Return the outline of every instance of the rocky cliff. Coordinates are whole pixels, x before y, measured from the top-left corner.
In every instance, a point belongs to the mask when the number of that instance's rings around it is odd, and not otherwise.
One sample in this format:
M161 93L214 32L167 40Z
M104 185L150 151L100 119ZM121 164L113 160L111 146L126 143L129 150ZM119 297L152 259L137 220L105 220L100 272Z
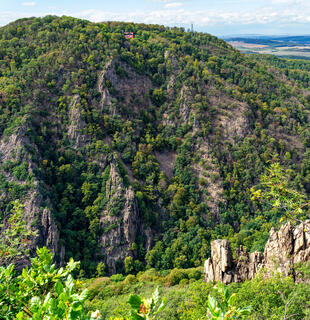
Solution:
M204 265L205 281L220 281L226 284L233 282L237 282L244 281L248 279L253 279L262 268L267 277L275 272L279 272L287 276L292 275L295 279L296 273L294 268L295 264L310 261L310 219L295 227L289 223L282 226L278 232L271 228L269 239L265 247L264 253L258 252L249 253L245 248L241 247L236 251L236 259L234 259L231 250L229 240L216 240L211 243L211 258L207 259Z
M266 208L261 213L249 200L248 190L258 183L273 154L279 154L279 160L291 176L294 186L310 196L310 147L308 73L297 81L286 69L297 69L288 59L284 70L277 68L271 69L269 65L236 51L222 40L203 33L190 34L179 28L121 23L94 23L68 17L24 18L0 29L0 224L9 216L12 200L19 199L25 206L25 218L28 224L39 231L33 245L46 245L54 251L56 263L63 264L71 257L81 262L81 269L92 277L99 262L105 263L107 272L123 272L124 259L129 256L133 258L136 273L145 265L159 269L188 268L201 264L210 246L210 239L217 239L228 234L232 237L247 234L247 246L261 249L267 223L278 223ZM235 267L235 262L227 258L220 267L214 269L215 274L222 272L229 278L237 277L235 269L242 275L257 273L241 261ZM263 257L241 251L242 258L255 261L257 269ZM134 31L135 39L124 39L123 31Z
M7 191L1 189L0 193L0 197L2 204L2 208L6 204L13 193L17 199L19 197L24 209L24 218L27 223L28 228L36 232L36 237L29 243L29 247L32 252L35 252L35 248L45 246L55 255L58 248L59 232L51 212L52 206L50 199L41 193L39 177L37 175L37 166L33 160L33 153L38 151L36 147L25 134L26 129L22 127L13 133L0 139L0 177L1 185L8 185ZM28 263L26 257L22 257L18 265L21 267ZM6 211L3 215L2 211L3 219L5 222L9 215Z
M110 271L114 274L117 270L117 264L121 264L127 256L135 256L134 244L136 240L138 228L140 227L140 218L137 203L133 189L129 186L128 188L124 187L123 181L118 172L115 160L110 165L110 176L106 186L106 194L107 204L100 220L101 235L99 241L99 245L101 248L101 252L105 258L105 262Z

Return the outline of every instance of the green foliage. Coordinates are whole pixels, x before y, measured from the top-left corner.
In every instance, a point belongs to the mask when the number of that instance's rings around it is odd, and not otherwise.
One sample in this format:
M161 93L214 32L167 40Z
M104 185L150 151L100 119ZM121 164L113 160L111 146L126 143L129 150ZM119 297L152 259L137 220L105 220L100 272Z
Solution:
M235 301L237 307L242 307L248 304L252 306L252 310L251 315L247 317L249 320L260 319L269 319L273 320L280 319L287 319L292 318L297 320L300 319L308 319L310 314L310 288L309 284L303 283L296 284L291 277L286 278L279 274L269 279L265 279L261 276L256 277L254 280L245 282L237 291Z
M208 297L208 310L207 319L217 320L237 319L241 319L245 317L243 316L248 316L251 312L251 307L242 308L236 308L233 301L235 298L235 294L229 296L228 290L229 289L222 284L218 284L215 288L220 296L220 301L210 295Z
M105 273L106 266L105 265L103 262L99 262L97 265L96 271L96 275L99 277L103 276Z
M253 280L249 280L243 283L233 283L227 286L219 284L215 288L213 283L206 283L201 280L187 279L181 280L179 284L171 285L165 284L165 278L169 271L163 271L149 270L138 274L133 281L125 280L115 283L106 278L95 279L85 282L91 291L96 287L86 304L87 310L98 309L104 318L128 320L131 312L128 308L128 300L130 296L134 296L134 310L137 314L144 300L140 297L148 297L158 285L162 296L167 302L164 308L157 317L161 320L188 320L221 319L243 319L276 319L293 318L297 320L308 319L310 312L309 296L310 292L310 287L307 281L309 273L309 264L305 264L295 273L306 282L296 284L291 277L285 277L279 274L275 274L270 279L261 274ZM182 280L188 280L183 285Z
M125 278L126 277L121 274L115 274L111 276L110 279L111 281L115 282L119 282L124 280Z
M278 162L273 162L265 175L261 176L261 183L263 191L259 189L251 192L253 193L252 199L262 199L269 203L273 210L281 210L285 216L280 221L289 220L295 222L299 222L309 216L309 206L310 202L305 194L303 194L292 187L292 183L288 174Z
M97 264L104 259L101 248L98 244L103 233L108 235L115 231L123 214L129 187L133 189L139 213L139 224L151 229L154 236L154 246L146 254L147 238L142 236L134 240L138 246L129 253L134 259L134 270L127 260L127 272L138 272L145 267L160 269L187 268L200 266L210 253L210 241L219 238L228 238L234 248L244 244L250 251L263 249L271 227L278 227L286 209L275 203L274 209L264 203L249 201L250 189L258 184L258 177L263 173L273 154L278 153L289 183L287 190L296 190L309 198L310 184L309 76L309 62L277 59L272 57L243 55L221 40L206 33L190 33L181 28L166 28L162 26L116 22L98 23L67 17L48 16L41 18L21 19L0 29L0 133L3 137L3 143L9 146L0 164L0 192L4 195L0 210L0 223L4 224L11 207L11 201L30 198L33 194L42 200L41 207L50 209L59 231L60 246L65 245L65 260L78 259L87 277L96 273ZM124 39L123 31L133 31L136 38L129 40ZM287 207L299 200L289 191ZM305 206L301 212L295 212L300 220L307 215ZM115 166L117 179L110 173L112 164ZM13 137L17 143L12 147ZM59 262L59 252L55 258Z
M167 285L172 286L180 283L181 280L185 279L189 278L188 277L187 273L183 270L177 269L176 268L172 270L171 271L167 277L166 276L166 281Z
M166 99L165 94L162 89L154 89L154 90L152 94L152 100L155 105L159 106L164 103Z
M132 257L126 257L124 261L124 263L125 273L128 274L132 273L134 270L134 262Z
M32 319L53 319L57 320L68 319L74 320L83 319L91 319L85 315L83 308L83 304L87 297L87 289L79 293L76 289L76 285L71 273L79 264L72 260L63 268L57 269L52 262L52 254L44 247L37 250L37 257L31 259L31 268L25 267L19 275L14 272L14 265L10 265L6 268L0 266L0 313L1 319L17 319L21 320Z
M137 295L131 295L128 301L132 309L130 317L131 320L135 320L146 319L144 320L160 319L158 315L165 307L167 303L166 299L161 299L159 296L159 290L157 287L156 289L152 295L152 297L148 299L142 299Z
M4 228L0 237L0 259L5 263L3 264L8 264L13 261L17 258L26 257L29 253L33 239L37 236L37 232L32 230L31 227L27 226L26 222L23 218L23 205L17 200L12 202L12 206L11 214L7 218L4 224L0 225L0 229Z

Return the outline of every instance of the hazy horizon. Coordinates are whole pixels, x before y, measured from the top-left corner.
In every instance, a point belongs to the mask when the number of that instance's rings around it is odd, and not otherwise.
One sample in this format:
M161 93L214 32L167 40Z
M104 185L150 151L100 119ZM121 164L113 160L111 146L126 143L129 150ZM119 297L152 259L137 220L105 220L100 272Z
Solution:
M135 0L130 2L121 0L111 2L96 0L90 0L86 2L81 0L52 1L40 0L33 1L1 0L0 17L0 27L20 18L36 16L40 17L50 14L59 16L66 15L89 20L94 22L111 21L121 21L141 23L160 24L167 26L177 26L189 29L192 22L195 30L209 33L223 37L243 35L271 35L275 36L286 35L304 35L309 34L310 20L310 2L303 0L224 0L215 2L208 0Z

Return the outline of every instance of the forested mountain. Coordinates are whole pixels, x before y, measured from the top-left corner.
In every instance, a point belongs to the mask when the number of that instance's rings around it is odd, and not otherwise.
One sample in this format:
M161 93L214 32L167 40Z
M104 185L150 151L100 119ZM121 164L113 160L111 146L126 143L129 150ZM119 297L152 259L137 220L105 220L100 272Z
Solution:
M185 268L201 265L210 254L210 241L219 238L228 237L233 247L243 244L250 250L263 250L272 226L277 226L281 213L259 203L251 203L251 187L259 183L259 177L276 156L286 169L297 189L310 195L310 139L309 116L310 108L309 75L310 63L306 62L297 70L295 61L284 65L279 59L243 55L223 41L208 34L186 32L182 29L151 25L109 22L97 24L68 17L47 16L43 18L21 19L0 29L0 191L1 197L0 220L5 221L12 207L11 200L19 199L24 205L24 216L34 230L38 230L38 237L29 246L46 245L54 251L56 261L62 265L70 257L81 261L81 268L88 274L92 274L100 261L105 264L109 273L121 272L125 261L133 273L150 266L158 269ZM134 32L134 39L125 39L124 32Z

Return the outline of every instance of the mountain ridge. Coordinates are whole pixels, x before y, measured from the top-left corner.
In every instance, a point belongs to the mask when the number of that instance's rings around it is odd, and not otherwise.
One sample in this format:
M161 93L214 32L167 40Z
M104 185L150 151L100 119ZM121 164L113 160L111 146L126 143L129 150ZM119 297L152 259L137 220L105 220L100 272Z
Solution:
M73 18L48 16L44 18L23 19L0 29L0 63L1 199L1 219L5 219L11 208L10 201L18 198L25 203L25 214L30 225L40 231L38 239L33 242L32 251L36 245L46 245L54 251L56 261L61 265L72 256L83 263L81 268L92 274L100 261L106 264L108 273L122 272L125 259L132 261L135 273L146 267L165 268L199 266L210 255L210 240L229 235L234 246L245 245L251 250L263 250L271 226L278 226L281 212L270 212L268 208L251 203L248 190L259 181L258 177L276 153L289 171L294 186L309 195L310 173L309 95L307 77L295 79L290 73L267 61L258 61L242 54L221 40L207 34L185 32L180 28L166 28L162 26L111 22L96 24ZM130 40L124 38L122 31L134 32L135 38ZM49 218L41 221L49 211Z

